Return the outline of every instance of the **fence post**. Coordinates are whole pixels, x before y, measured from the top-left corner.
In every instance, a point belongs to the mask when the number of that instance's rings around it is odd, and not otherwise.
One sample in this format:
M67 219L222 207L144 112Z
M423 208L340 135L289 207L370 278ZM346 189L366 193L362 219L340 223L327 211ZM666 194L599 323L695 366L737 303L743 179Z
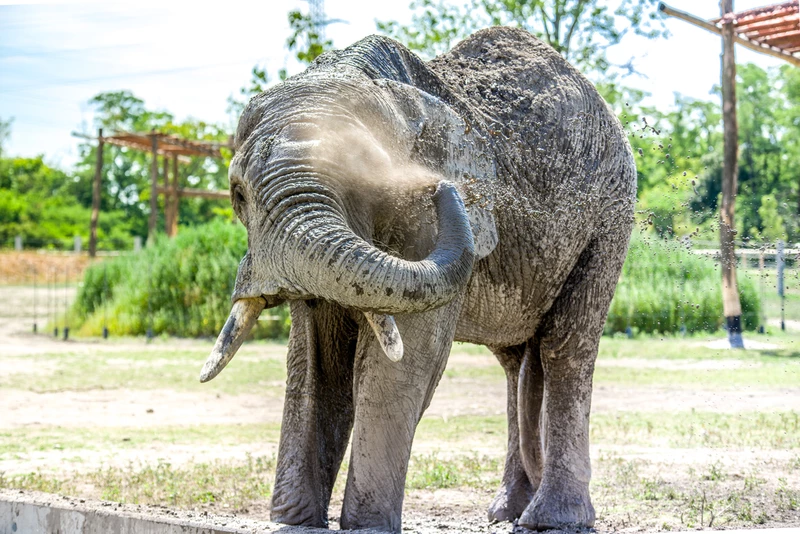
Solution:
M134 253L137 253L141 251L142 245L142 238L139 236L134 236L133 241L134 245L133 247Z
M80 236L75 234L74 239L74 252L76 253L80 253L82 249L82 240Z
M21 235L17 235L15 238L15 250L18 251L22 251L23 247L23 239Z
M778 240L777 245L776 263L777 265L777 290L778 294L781 298L781 330L785 332L785 308L784 273L785 258L784 257L784 244L783 240Z

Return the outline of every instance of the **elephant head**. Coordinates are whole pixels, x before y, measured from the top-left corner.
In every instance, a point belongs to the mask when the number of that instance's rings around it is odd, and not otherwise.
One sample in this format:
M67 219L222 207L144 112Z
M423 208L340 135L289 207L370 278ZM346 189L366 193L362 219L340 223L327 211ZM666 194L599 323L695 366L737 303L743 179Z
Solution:
M236 136L237 150L229 169L231 199L235 213L248 230L248 251L240 264L232 298L232 311L200 376L203 382L215 377L232 358L263 309L294 299L325 299L364 313L388 357L396 361L402 357L402 340L391 315L431 310L447 303L463 291L469 279L475 258L487 255L497 241L493 220L481 206L466 208L458 189L467 180L488 181L494 174L493 162L485 157L485 139L440 99L407 84L346 72L337 77L315 75L312 70L253 98L242 116ZM407 259L372 242L373 222L384 205L413 190L435 206L436 239L423 258Z

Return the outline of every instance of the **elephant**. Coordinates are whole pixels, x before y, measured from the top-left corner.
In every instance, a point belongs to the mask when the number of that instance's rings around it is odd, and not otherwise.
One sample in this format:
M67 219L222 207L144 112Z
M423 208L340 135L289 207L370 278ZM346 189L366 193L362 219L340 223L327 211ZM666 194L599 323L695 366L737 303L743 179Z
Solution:
M493 27L475 33L444 54L426 62L389 37L370 36L343 50L324 53L305 71L252 98L239 120L229 172L231 205L248 232L248 249L239 266L228 319L200 376L209 381L230 361L262 311L288 301L292 322L288 345L286 394L271 508L271 519L284 524L326 527L332 488L350 440L352 445L340 519L341 528L400 532L405 480L415 431L444 371L453 341L484 345L495 354L507 377L508 450L501 485L487 512L490 520L515 520L524 528L591 527L596 519L590 496L589 422L594 365L608 310L625 258L634 221L636 168L624 128L592 84L551 47L520 29Z

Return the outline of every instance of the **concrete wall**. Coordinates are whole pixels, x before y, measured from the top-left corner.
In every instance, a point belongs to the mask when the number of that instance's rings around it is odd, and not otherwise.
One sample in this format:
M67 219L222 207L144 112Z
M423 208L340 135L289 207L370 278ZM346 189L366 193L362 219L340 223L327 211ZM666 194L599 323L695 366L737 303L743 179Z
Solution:
M229 516L207 514L203 512L176 511L161 507L126 505L114 503L81 500L35 492L24 492L17 490L0 490L0 534L246 534L271 534L280 529L281 534L324 532L317 529L305 529L288 527L267 522L261 522Z

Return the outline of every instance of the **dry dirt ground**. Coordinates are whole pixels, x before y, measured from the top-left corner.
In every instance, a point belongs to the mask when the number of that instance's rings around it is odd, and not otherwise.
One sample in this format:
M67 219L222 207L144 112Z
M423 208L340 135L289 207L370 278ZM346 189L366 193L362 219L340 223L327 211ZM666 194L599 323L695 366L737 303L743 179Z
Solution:
M65 342L46 335L31 335L32 296L30 287L0 287L0 486L65 489L72 495L93 498L113 496L133 502L153 502L157 491L146 494L110 492L111 478L138 477L153 466L168 466L169 473L194 465L244 465L254 458L274 459L283 402L282 345L254 343L245 346L226 372L232 378L200 386L196 379L211 340L85 340ZM647 356L628 350L627 340L607 340L598 361L593 402L593 493L600 531L649 531L701 527L800 526L800 368L796 350L786 348L800 338L770 339L764 357L743 358L707 347L711 339L687 341L671 353L664 344ZM505 383L493 356L473 347L456 347L415 442L404 515L404 528L420 532L510 532L511 524L489 525L484 519L505 455ZM239 516L268 518L268 498L229 502L220 497L186 503L173 495L164 503L198 510L235 511ZM341 479L332 504L333 526L341 499ZM686 357L685 350L698 350L698 357Z

